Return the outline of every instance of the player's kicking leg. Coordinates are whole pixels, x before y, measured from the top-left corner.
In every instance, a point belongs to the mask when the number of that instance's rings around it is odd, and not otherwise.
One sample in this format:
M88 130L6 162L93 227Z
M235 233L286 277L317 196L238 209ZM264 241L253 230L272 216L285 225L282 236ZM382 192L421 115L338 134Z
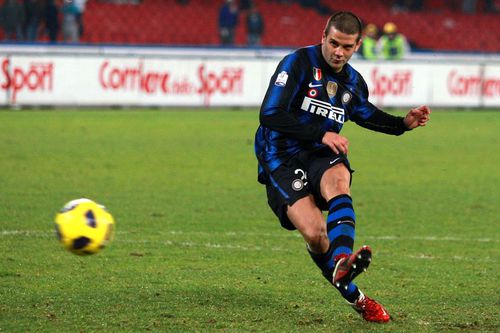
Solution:
M338 290L347 302L353 306L355 310L362 314L363 318L368 321L379 322L387 322L390 318L383 306L363 294L353 282L356 277L367 269L372 259L371 247L364 246L355 252L352 251L355 237L356 216L354 210L352 199L349 194L351 170L346 159L342 164L335 165L324 172L321 182L322 195L326 198L331 198L328 202L327 230L330 243L330 252L332 256L333 266L331 271L323 269L323 273ZM312 257L318 265L320 262L317 255Z

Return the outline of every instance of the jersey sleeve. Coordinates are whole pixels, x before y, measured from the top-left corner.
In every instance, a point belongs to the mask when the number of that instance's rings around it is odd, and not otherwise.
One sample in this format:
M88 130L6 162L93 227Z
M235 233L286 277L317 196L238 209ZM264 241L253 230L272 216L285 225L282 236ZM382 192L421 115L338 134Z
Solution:
M361 92L358 103L350 117L352 121L353 121L360 126L375 131L387 134L396 135L400 135L409 130L404 123L404 118L402 117L391 115L381 110L367 100L369 95L367 86L365 81L360 77Z
M287 135L291 138L295 140L312 142L321 140L325 132L319 124L303 124L291 113L292 102L297 95L304 80L305 74L301 69L302 62L297 52L285 57L279 64L270 82L262 105L260 111L260 124L265 127Z

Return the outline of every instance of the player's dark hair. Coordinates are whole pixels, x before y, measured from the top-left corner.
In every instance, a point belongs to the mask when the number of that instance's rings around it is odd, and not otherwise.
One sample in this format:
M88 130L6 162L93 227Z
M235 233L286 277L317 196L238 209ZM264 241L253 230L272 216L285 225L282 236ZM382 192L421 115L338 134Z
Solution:
M361 37L363 28L361 21L356 15L351 12L345 11L341 11L332 15L327 22L324 32L325 35L327 35L332 26L333 27L341 32L351 35L358 34L358 42Z

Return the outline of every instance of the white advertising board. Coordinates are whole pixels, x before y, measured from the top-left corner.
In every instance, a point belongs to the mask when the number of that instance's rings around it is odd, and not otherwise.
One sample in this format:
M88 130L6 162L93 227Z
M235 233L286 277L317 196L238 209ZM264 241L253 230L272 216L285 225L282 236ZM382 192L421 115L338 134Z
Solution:
M483 75L483 81L482 92L483 102L484 106L491 107L500 107L500 64L498 65L490 65L485 67Z
M76 55L42 55L38 54L0 55L0 105L21 106L65 105L84 106L213 106L260 106L271 77L278 63L279 58L202 58L170 58L138 56L84 54ZM487 64L457 64L418 62L372 62L354 61L353 66L363 75L369 88L370 100L379 107L408 107L422 105L449 107L500 107L500 67L499 63Z
M450 105L464 107L480 106L481 98L481 86L482 82L481 73L481 67L478 65L441 65L434 66L432 83L433 83L432 95L429 104L437 106L448 106Z
M429 67L416 64L407 64L401 63L388 65L387 63L364 63L359 63L354 66L363 76L369 89L369 100L374 104L380 107L390 106L398 107L403 106L425 104L423 102L428 100L428 96L429 88L427 84L430 71Z

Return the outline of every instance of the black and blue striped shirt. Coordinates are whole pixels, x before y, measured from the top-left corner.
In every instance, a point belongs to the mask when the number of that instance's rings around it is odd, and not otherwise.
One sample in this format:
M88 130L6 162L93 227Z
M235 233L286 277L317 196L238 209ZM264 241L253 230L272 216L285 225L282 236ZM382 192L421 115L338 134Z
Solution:
M320 44L299 49L285 57L279 64L271 80L260 110L260 125L255 136L255 151L259 164L259 182L266 183L266 174L273 171L289 158L300 151L316 149L324 146L321 142L323 136L326 131L340 132L345 121L351 120L363 127L388 134L399 135L407 130L402 118L390 115L380 110L368 101L368 88L362 76L347 63L339 73L335 73L322 57Z

